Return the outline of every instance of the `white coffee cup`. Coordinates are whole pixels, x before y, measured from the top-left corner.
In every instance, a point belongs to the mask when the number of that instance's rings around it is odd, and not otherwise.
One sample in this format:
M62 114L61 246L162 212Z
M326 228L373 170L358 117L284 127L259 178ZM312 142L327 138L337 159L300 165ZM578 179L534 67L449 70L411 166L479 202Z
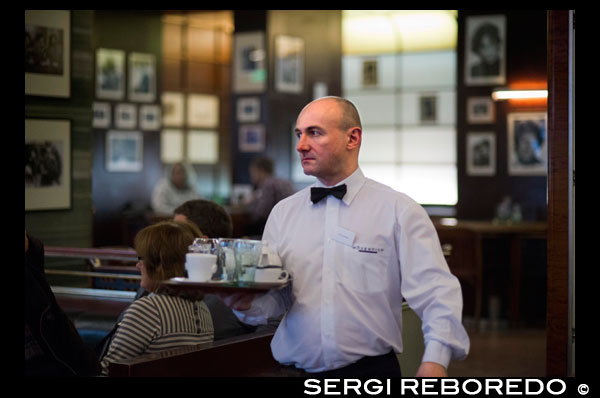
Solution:
M213 254L201 253L186 253L186 262L185 267L190 281L199 282L203 282L210 281L212 276L217 271L217 256Z
M289 273L278 266L269 266L265 267L256 267L254 282L286 282L289 278Z

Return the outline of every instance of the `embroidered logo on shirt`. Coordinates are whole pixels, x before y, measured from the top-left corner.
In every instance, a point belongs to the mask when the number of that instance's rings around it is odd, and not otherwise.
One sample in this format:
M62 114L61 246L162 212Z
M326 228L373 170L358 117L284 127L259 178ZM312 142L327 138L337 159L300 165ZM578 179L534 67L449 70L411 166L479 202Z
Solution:
M375 254L383 252L385 250L382 248L369 247L365 246L353 245L353 249L360 251L358 252L366 253L370 253Z

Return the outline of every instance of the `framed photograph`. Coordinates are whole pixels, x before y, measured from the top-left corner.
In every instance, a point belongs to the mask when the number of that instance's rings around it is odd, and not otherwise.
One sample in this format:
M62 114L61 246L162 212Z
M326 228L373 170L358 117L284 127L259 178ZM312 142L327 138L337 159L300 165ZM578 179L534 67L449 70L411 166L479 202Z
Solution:
M215 131L206 131L192 130L187 133L187 156L186 160L192 164L217 164L219 156L219 134Z
M125 52L121 50L113 49L98 48L96 51L96 97L99 99L105 99L120 100L124 99L125 93Z
M242 33L236 33L234 38L233 83L233 91L236 93L257 93L264 92L266 88L266 65L265 36L264 32L246 32Z
M275 90L280 92L295 93L301 93L304 88L304 41L302 38L280 35L275 38Z
M469 132L466 136L466 167L467 175L472 176L494 176L496 173L496 137L494 132Z
M156 98L156 63L154 54L135 53L129 53L128 60L128 71L129 75L128 84L128 97L130 101L139 102L154 102Z
M255 124L251 125L244 125L240 126L239 131L239 139L238 143L240 152L263 152L265 149L265 130L264 125L260 124Z
M431 124L437 122L437 98L435 94L422 94L419 100L420 118L420 122L424 124Z
M467 123L474 124L480 124L495 123L495 111L494 102L492 98L488 96L481 97L471 97L467 99Z
M508 169L509 175L530 176L539 176L547 174L547 112L537 112L535 113L509 113L507 117L508 135Z
M25 95L32 95L69 98L70 94L70 11L58 10L25 10Z
M93 102L93 117L92 126L93 128L106 129L110 128L111 124L111 107L110 103L104 102Z
M160 130L161 126L161 109L159 105L141 105L139 108L139 126L141 130L149 131L153 131Z
M506 83L506 19L504 15L489 15L487 16L466 16L465 74L465 83L470 86L485 85L501 85Z
M161 162L168 164L184 161L184 135L182 130L178 129L166 129L161 132L161 146L160 150L161 158Z
M108 131L106 137L106 169L111 172L140 172L143 168L143 136L141 132L137 131Z
M70 120L32 119L25 119L25 210L46 210L67 209L71 208L71 137L70 133L71 124Z
M189 94L187 98L187 123L188 127L197 128L216 128L219 124L219 99L216 95Z
M237 121L243 123L247 123L258 122L260 119L260 97L244 97L237 100Z
M135 129L137 125L137 109L136 105L127 103L120 103L115 106L115 127L118 129Z
M161 96L162 108L162 122L163 126L176 127L182 127L184 123L184 107L185 99L183 93L175 92L163 92Z
M362 85L365 87L372 87L377 86L378 82L378 72L377 68L378 64L376 59L364 59L362 65Z

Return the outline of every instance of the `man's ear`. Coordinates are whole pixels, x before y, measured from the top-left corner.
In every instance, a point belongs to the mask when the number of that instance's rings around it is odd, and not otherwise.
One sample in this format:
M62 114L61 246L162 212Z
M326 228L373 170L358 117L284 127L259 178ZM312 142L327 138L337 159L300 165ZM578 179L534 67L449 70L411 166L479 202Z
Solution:
M352 150L356 148L359 148L361 143L362 137L362 129L359 127L354 127L348 130L348 136L347 149Z

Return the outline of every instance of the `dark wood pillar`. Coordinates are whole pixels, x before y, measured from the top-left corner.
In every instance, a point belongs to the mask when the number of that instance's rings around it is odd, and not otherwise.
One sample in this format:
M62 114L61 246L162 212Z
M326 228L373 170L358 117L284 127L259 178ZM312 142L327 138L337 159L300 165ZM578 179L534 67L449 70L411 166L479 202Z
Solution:
M569 10L554 11L548 11L548 134L548 235L547 258L547 342L546 377L566 377L568 372L569 330L569 147Z

